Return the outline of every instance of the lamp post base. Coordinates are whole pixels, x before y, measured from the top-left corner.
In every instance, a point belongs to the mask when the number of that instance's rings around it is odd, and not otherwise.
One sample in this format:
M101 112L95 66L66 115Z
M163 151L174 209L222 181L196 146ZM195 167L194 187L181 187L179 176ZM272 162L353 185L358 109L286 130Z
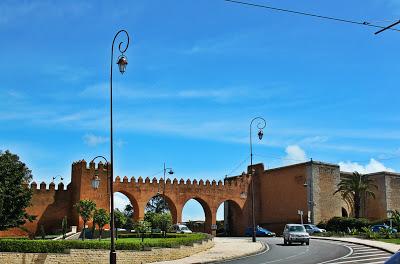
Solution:
M114 251L110 251L110 264L116 264L117 263L116 260L116 252Z
M256 242L256 236L253 235L252 238L252 242Z

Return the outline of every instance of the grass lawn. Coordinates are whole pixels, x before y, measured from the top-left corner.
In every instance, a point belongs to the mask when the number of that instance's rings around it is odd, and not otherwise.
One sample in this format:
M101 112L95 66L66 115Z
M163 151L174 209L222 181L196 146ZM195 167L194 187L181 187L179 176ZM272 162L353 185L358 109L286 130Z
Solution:
M400 238L394 238L392 239L377 239L380 241L390 243L396 244L400 244Z
M56 253L61 253L68 249L110 249L110 239L104 239L100 241L97 239L90 240L88 239L84 241L80 240L32 240L10 239L0 239L0 252L19 252ZM142 242L141 238L119 238L116 241L116 250L143 250L144 248L159 247L177 247L183 245L192 245L193 243L201 241L209 237L208 235L200 233L195 233L193 234L181 235L176 237L158 238L145 238L143 242Z

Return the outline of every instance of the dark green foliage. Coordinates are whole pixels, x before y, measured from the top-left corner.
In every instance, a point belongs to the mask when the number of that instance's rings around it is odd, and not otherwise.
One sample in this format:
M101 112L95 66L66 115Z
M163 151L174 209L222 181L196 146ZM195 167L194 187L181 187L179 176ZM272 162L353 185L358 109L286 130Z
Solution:
M127 218L125 214L118 209L115 209L114 212L114 216L115 232L117 240L118 238L118 228L123 228L125 225L127 221Z
M360 218L340 217L333 217L328 221L326 225L326 229L329 231L342 232L348 232L348 230L357 229L355 230L361 231L363 227L369 227L370 225L369 221L368 219Z
M150 199L146 206L145 211L145 212L162 213L169 211L170 211L169 208L168 204L165 200L161 194L159 194Z
M95 212L93 218L93 226L95 226L97 224L99 228L99 240L101 240L103 229L106 224L110 222L110 216L106 211L105 209L101 208L102 209L95 210Z
M0 152L0 231L15 227L18 227L24 224L28 221L32 222L35 218L35 216L28 215L25 210L30 204L32 194L32 190L28 187L28 183L32 180L32 176L31 172L25 164L19 160L18 156L11 153L8 150L4 152Z
M85 238L85 234L86 224L92 217L95 209L96 209L96 203L90 200L80 200L79 202L74 205L75 206L78 213L82 219L84 224L82 234L82 240L86 239Z
M43 225L41 225L40 228L40 235L42 239L45 239L46 235L45 230Z
M395 209L392 213L392 220L393 226L397 228L397 230L399 230L400 232L400 211L396 210Z
M375 198L375 195L372 189L378 190L378 186L374 184L372 179L371 179L366 175L359 174L358 172L354 172L353 174L349 175L345 175L341 176L341 179L338 185L338 189L333 194L340 193L342 198L349 206L353 208L355 217L360 218L361 202L362 197L370 197Z
M123 228L123 227L126 223L127 219L126 215L118 209L115 209L114 212L114 219L115 227L118 228Z
M135 228L137 233L141 234L142 241L143 243L145 236L144 238L145 233L149 232L151 229L151 224L149 222L145 221L138 221L136 224Z
M67 238L66 237L66 235L68 227L67 220L67 216L64 216L63 220L62 221L62 229L63 239Z
M124 234L119 234L119 237L122 238L141 238L142 236L142 234L136 233L122 233ZM143 234L144 238L163 238L165 234L161 233L145 233ZM166 233L165 237L168 238L185 237L186 235L187 234L170 233Z
M69 249L110 249L110 241L102 240L103 241L93 240L88 240L84 241L78 240L33 240L11 239L0 239L0 252L25 252L48 253L62 253ZM175 238L157 239L153 239L142 242L138 239L121 239L116 242L116 250L142 250L143 248L156 247L176 247L182 245L191 245L196 242L209 238L206 234L192 234L183 236Z
M127 204L123 212L126 217L126 222L123 226L124 229L129 230L129 231L134 229L135 224L133 219L134 215L134 209L132 205L131 204Z
M327 221L322 221L318 223L317 226L318 227L322 229L327 229Z
M165 233L171 228L172 224L172 217L170 213L169 212L159 213L149 211L145 213L144 221L151 223L150 224L152 229L158 229Z
M172 217L170 213L168 212L169 213L164 213L158 214L158 216L156 218L158 227L164 234L165 237L167 231L171 229L172 225Z

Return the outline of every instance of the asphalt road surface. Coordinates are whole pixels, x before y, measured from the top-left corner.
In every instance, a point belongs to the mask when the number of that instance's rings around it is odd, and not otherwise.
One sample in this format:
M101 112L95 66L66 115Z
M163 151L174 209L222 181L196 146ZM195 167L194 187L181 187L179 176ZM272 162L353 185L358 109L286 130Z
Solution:
M310 245L308 246L297 244L285 246L283 244L283 238L257 238L261 241L268 245L269 251L235 260L223 262L225 263L234 264L242 263L255 264L267 264L271 263L282 264L331 264L335 263L342 264L364 264L366 263L373 264L383 263L392 255L384 251L365 246L348 243L313 239L310 240Z

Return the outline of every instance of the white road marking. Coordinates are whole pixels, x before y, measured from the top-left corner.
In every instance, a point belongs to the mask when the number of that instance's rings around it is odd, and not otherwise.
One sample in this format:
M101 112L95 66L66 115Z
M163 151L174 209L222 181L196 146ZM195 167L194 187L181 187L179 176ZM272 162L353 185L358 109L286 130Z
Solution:
M365 263L369 263L370 262L366 262L364 261L375 260L381 260L383 261L387 259L388 258L382 257L378 257L374 258L370 258L357 260L348 260L347 262L345 258L343 261L335 262L331 263L334 264L350 263L361 262L361 261Z

